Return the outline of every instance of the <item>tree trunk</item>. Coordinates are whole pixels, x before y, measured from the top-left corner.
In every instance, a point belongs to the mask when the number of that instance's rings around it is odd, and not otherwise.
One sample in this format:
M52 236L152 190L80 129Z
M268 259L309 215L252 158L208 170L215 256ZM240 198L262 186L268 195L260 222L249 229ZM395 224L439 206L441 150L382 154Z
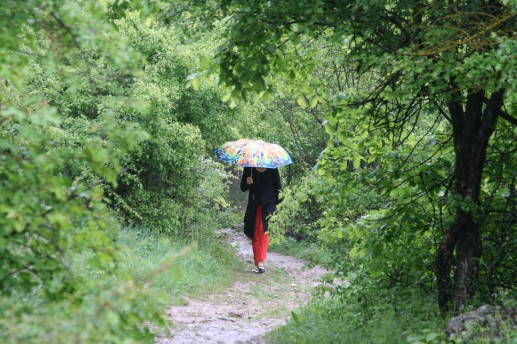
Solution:
M502 104L504 90L493 93L489 100L485 102L485 95L483 90L470 91L466 98L465 110L463 106L463 98L460 92L456 90L452 95L449 106L453 131L455 154L455 175L454 190L459 199L455 219L443 236L437 251L435 266L438 288L438 300L441 313L447 312L454 300L455 311L459 311L475 295L477 287L479 260L482 253L481 228L481 217L479 213L481 182L489 139L493 133ZM454 262L454 286L451 280L451 274Z
M456 247L456 259L455 282L455 310L459 311L466 304L473 298L476 292L477 288L479 261L482 253L481 231L480 230L481 226L479 222L474 222L470 217L461 236L458 237L458 241Z

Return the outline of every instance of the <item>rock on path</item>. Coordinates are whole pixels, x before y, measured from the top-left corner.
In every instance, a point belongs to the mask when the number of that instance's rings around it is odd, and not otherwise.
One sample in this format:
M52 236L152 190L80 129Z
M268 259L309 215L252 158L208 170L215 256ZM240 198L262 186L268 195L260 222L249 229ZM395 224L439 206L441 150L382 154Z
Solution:
M238 272L237 282L220 294L214 294L202 299L189 299L186 306L172 306L167 308L167 314L176 326L170 330L170 335L155 338L155 343L159 344L178 343L265 343L262 336L274 328L284 324L289 320L290 312L298 308L308 301L311 289L319 283L320 277L327 272L319 267L304 269L305 264L303 260L273 252L268 252L266 264L267 272L259 275L251 272L253 265L251 241L242 234L242 228L235 229L225 229L218 232L223 242L229 244L235 248L237 253L246 263L246 270Z

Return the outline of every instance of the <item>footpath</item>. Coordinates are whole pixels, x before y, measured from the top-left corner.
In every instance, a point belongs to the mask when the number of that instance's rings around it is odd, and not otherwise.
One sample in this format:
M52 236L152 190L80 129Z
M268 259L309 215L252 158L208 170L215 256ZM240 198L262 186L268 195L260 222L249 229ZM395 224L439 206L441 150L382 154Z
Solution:
M263 335L275 328L284 324L290 319L291 313L304 304L309 300L311 290L320 283L320 278L327 272L318 266L311 269L304 269L306 262L300 259L273 252L268 252L266 264L267 270L265 274L252 273L253 259L250 240L242 234L242 228L236 229L225 229L218 232L222 242L235 248L237 255L246 262L244 271L237 272L237 282L223 292L210 295L201 299L188 299L185 306L172 306L167 308L167 314L174 324L169 336L155 338L155 343L159 344L204 343L265 343Z

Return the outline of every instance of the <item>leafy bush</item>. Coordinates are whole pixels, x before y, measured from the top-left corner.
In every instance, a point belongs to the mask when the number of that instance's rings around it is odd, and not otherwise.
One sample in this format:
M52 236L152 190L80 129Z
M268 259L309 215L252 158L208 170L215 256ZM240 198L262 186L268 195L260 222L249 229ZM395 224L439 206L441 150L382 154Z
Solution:
M3 297L1 309L3 315L0 319L0 334L7 343L90 343L94 342L131 343L152 342L154 336L143 323L150 320L157 326L165 324L165 319L160 307L156 304L154 295L136 287L132 280L122 280L114 281L110 280L109 283L97 281L71 296L66 297L61 300L52 302L40 301L31 305L27 305L27 300Z
M116 183L117 174L120 169L116 154L105 138L121 143L126 150L132 149L136 142L127 136L128 128L106 125L102 129L93 125L70 127L82 129L70 133L63 130L64 126L71 124L57 115L54 108L48 106L38 97L28 98L16 88L9 88L10 96L19 97L19 101L1 109L1 119L2 129L0 139L2 158L0 162L1 185L0 200L2 216L0 222L0 248L3 252L0 265L1 289L7 291L20 288L28 290L42 283L45 291L52 296L74 289L68 271L68 260L75 253L90 249L96 252L101 261L109 261L113 252L111 246L109 217L104 203L100 185L104 183Z
M75 254L70 262L70 271L77 286L75 293L62 293L62 297L56 300L50 300L38 289L32 293L24 293L18 289L11 297L3 296L0 303L0 335L6 343L22 342L27 343L88 343L97 342L128 343L153 342L154 334L160 334L167 322L163 309L166 305L183 303L185 295L202 294L226 287L232 281L231 274L241 263L227 249L222 247L211 238L205 238L204 242L196 245L171 240L167 237L158 235L153 231L133 228L122 230L114 235L116 252L111 270L94 263L95 252L89 251Z
M145 258L132 256L116 244L120 225L114 218L112 210L122 208L125 222L137 219L146 224L160 224L152 230L175 233L182 227L186 234L193 225L205 235L215 229L198 224L197 211L207 208L203 221L208 224L209 210L226 207L223 196L227 176L220 166L204 159L206 148L200 130L193 124L177 121L178 98L185 89L186 55L168 61L176 52L169 49L175 42L167 35L167 56L155 61L147 60L152 52L133 43L143 36L134 36L132 41L127 26L143 24L144 13L132 13L115 5L59 0L49 0L44 3L7 1L7 6L0 6L1 29L0 80L0 282L1 301L0 336L12 342L130 342L153 341L144 321L161 326L164 316L156 290L146 290L145 285L150 284L156 289L166 286L175 291L201 287L211 277L207 285L224 282L226 267L234 263L224 250L216 245L202 246L201 260L174 257L169 251L137 276L123 267L141 265ZM193 280L180 282L182 277L161 273L169 268L171 261L202 273L189 275ZM150 9L147 5L135 2L134 8ZM215 103L218 92L207 92ZM164 41L158 41L155 46L158 53Z
M134 71L125 78L118 78L115 87L123 94L138 101L135 107L119 106L116 110L118 123L138 123L150 136L137 150L123 156L121 163L125 172L120 176L117 188L108 191L114 208L120 210L126 222L140 223L155 230L174 235L188 232L188 227L195 224L207 207L225 206L224 197L227 191L228 174L222 172L221 167L206 160L207 152L212 150L215 140L223 140L226 134L223 123L235 115L223 103L216 88L207 85L201 89L187 89L186 76L195 68L200 52L207 46L193 43L189 45L179 44L180 34L172 27L166 27L153 20L141 22L136 14L129 14L127 19L117 21L121 34L131 47L144 58L137 63L142 72ZM105 68L105 75L110 75L109 68Z

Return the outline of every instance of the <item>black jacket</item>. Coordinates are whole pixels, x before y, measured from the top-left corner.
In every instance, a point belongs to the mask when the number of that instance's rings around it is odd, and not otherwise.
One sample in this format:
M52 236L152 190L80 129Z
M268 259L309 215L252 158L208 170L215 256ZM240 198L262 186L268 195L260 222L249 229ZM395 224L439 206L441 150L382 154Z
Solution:
M277 169L268 169L264 172L258 172L255 168L245 167L243 173L240 185L242 192L249 191L248 198L248 202L244 219L244 232L249 238L253 238L256 215L256 210L258 205L263 205L262 217L264 232L268 232L268 219L276 209L276 206L279 202L279 194L281 191L281 184L280 175ZM246 181L251 174L254 184L248 185Z

